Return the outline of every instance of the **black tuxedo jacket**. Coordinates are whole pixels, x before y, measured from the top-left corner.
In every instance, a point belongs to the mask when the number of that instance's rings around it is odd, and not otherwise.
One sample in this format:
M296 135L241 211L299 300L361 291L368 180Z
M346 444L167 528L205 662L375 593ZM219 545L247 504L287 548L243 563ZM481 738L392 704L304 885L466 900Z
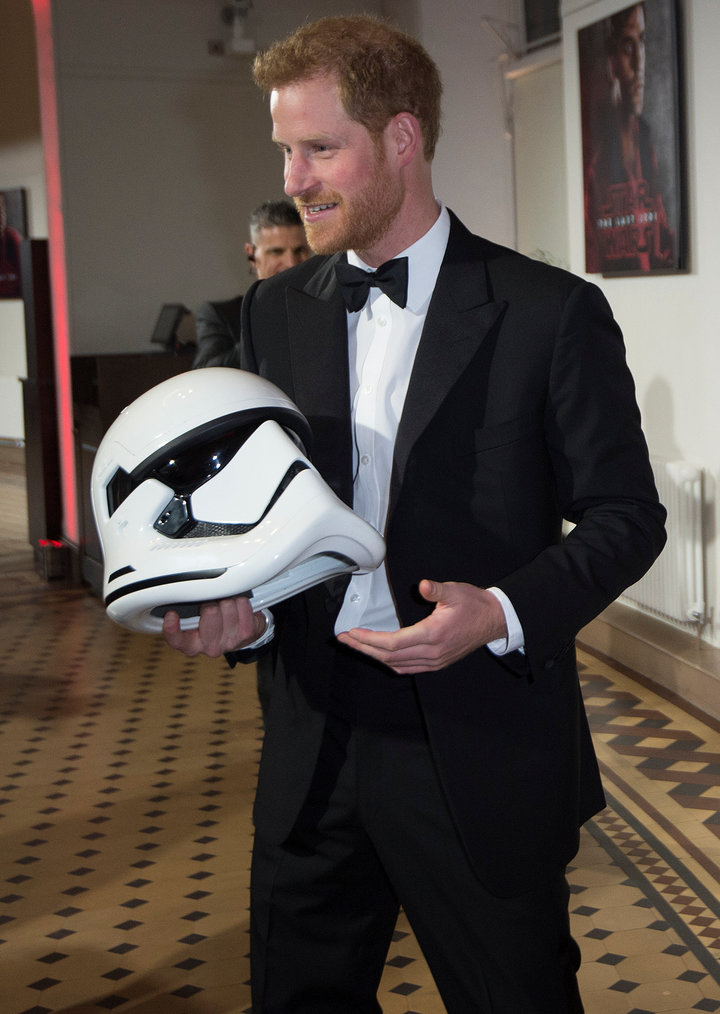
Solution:
M511 599L523 627L526 649L498 659L484 647L443 671L415 676L432 749L455 820L481 881L498 894L520 893L567 863L576 852L579 826L605 804L579 688L573 642L577 632L648 568L664 544L664 510L658 503L621 335L600 289L578 278L471 235L453 215L449 243L426 318L397 435L386 536L389 579L402 626L413 623L431 611L415 591L420 578L500 586ZM308 418L314 434L313 461L343 500L352 503L351 431L346 312L334 275L335 256L317 258L252 287L244 298L241 364L282 387ZM306 792L318 752L333 665L339 649L332 632L346 583L339 580L309 590L276 608L284 676L276 682L264 742L255 813L258 830L277 842L287 836ZM563 517L577 526L563 540Z

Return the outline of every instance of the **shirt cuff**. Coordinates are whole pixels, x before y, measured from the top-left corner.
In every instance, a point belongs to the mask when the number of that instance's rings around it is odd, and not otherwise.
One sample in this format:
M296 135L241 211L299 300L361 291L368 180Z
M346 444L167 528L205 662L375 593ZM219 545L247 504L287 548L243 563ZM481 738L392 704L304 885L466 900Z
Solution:
M505 655L515 651L522 651L524 647L524 634L517 614L507 595L500 589L496 587L486 589L497 598L504 612L507 630L507 637L494 640L487 644L488 649L497 656Z

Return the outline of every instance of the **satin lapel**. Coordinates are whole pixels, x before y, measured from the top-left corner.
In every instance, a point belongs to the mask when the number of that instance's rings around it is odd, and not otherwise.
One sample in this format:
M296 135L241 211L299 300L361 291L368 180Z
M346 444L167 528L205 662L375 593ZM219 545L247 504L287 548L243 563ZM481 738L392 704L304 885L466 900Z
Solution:
M352 503L352 468L348 349L345 305L339 293L334 271L336 257L327 260L303 289L288 289L287 294L290 350L295 401L311 422L316 440L313 456L314 463L325 479L345 502Z
M450 390L466 368L506 306L490 299L485 263L474 248L471 259L467 254L474 244L483 242L468 234L461 225L463 235L458 243L452 232L447 251L430 304L415 360L396 441L391 493L391 504L403 480L408 458L415 443L430 422Z

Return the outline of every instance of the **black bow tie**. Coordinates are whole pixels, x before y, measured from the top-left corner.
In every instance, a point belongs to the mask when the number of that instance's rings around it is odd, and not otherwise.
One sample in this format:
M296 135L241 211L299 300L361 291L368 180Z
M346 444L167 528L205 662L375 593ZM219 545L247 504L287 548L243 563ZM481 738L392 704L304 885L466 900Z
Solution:
M386 261L375 271L368 271L343 261L336 263L335 270L348 309L352 312L360 311L367 301L371 286L379 287L392 301L402 308L407 305L408 257Z

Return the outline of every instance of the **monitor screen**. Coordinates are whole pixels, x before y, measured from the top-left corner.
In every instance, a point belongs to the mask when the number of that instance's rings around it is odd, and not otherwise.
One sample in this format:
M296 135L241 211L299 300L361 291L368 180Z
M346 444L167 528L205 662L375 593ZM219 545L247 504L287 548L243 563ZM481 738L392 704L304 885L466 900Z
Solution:
M167 347L172 347L176 341L178 326L184 315L189 312L183 304L163 304L150 340L154 343L161 344Z

